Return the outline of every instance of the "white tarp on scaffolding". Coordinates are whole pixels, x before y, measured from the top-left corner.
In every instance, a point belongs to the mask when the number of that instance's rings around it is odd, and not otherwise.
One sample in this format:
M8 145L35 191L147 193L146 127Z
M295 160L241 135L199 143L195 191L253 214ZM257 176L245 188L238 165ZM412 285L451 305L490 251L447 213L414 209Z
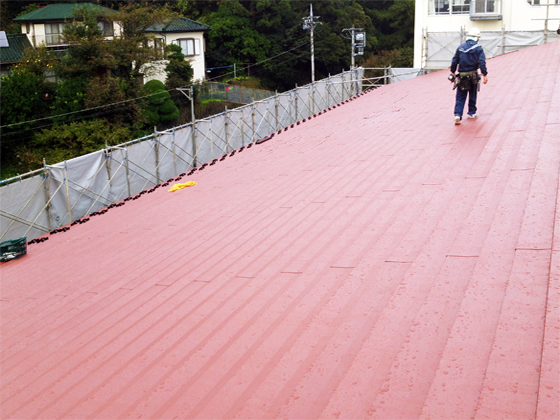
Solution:
M423 74L423 69L417 68L390 68L390 83L394 83L400 81L411 79Z
M361 92L363 69L359 68L251 104L190 124L76 158L45 168L44 174L26 178L0 187L0 232L3 240L13 239L25 236L30 240L98 210L142 191L248 144Z
M482 31L479 43L483 48L487 58L491 58L495 56L528 47L542 44L545 38L543 31L520 31L488 32ZM465 34L460 32L428 32L427 37L426 69L441 69L450 67L452 58L460 44L465 41ZM560 36L555 32L549 31L547 34L547 42L560 40Z
M50 166L50 183L49 187L51 196L51 219L54 226L61 226L113 203L110 198L110 186L106 163L107 159L103 151L98 151L61 163Z
M0 223L1 241L23 237L27 237L30 239L43 235L51 230L48 215L45 207L48 201L45 183L45 177L42 175L37 175L32 177L23 179L0 189L0 201L1 205L0 216Z

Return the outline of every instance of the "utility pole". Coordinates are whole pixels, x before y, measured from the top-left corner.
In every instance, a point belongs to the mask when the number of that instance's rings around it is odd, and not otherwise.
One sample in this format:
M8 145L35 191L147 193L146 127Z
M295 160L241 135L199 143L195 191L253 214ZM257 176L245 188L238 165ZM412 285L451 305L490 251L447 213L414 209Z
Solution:
M312 83L316 82L315 81L314 55L314 28L316 24L321 24L321 22L315 22L314 18L318 20L319 16L314 17L313 15L312 4L310 4L310 16L303 18L304 22L303 27L304 30L310 30L311 48L311 73Z
M184 94L190 101L191 103L191 121L194 125L195 120L194 105L194 92L193 87L192 85L189 89L183 88L177 88L177 90Z
M350 32L350 38L347 36L344 37L347 39L351 39L351 69L355 69L355 56L359 55L363 55L366 42L366 34L363 30L363 28L357 28L351 27L353 28L343 29L343 33L347 31Z

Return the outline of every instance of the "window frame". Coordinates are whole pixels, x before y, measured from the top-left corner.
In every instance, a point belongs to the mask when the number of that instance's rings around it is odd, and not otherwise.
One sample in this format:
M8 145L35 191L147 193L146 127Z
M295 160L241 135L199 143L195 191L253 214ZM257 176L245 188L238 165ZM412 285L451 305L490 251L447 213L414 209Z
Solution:
M99 27L101 31L103 36L108 37L110 36L114 36L114 25L112 21L99 20L98 24L98 28Z
M201 51L200 40L199 38L180 38L173 41L173 43L180 46L183 54L187 57L193 57L201 55ZM192 42L192 54L189 54L189 41ZM185 42L185 48L183 47L182 42Z
M470 14L470 4L471 0L429 0L429 8L428 15L442 15L446 16L451 15L466 14Z
M45 45L59 45L63 44L63 34L64 28L66 24L65 22L50 22L44 24L45 32ZM57 32L52 32L52 26L56 25Z
M546 6L548 0L527 0L530 6ZM550 6L560 5L560 0L552 0L552 3L551 1Z

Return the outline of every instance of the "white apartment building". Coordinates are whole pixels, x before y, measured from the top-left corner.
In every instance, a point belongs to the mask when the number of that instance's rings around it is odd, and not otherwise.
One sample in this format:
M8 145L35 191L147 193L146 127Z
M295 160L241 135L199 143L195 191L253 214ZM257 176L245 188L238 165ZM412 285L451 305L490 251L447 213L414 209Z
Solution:
M449 67L455 50L465 39L470 28L478 27L482 34L479 42L483 47L488 58L529 46L536 45L560 39L560 0L416 0L415 19L414 58L414 67L432 71Z

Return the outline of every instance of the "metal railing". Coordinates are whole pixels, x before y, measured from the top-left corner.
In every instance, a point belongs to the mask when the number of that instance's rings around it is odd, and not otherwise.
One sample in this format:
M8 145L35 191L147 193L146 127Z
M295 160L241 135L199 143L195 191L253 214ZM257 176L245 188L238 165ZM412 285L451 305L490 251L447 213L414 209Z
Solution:
M240 86L215 82L210 82L203 85L202 89L198 97L201 100L217 99L220 100L246 104L256 101L264 100L264 99L275 96L277 92L259 89L249 88Z
M358 68L235 109L162 132L111 147L54 165L46 165L41 169L0 182L0 241L22 237L32 240L49 232L56 232L60 227L79 222L90 215L94 215L106 208L148 192L201 165L211 164L232 151L250 145L258 140L357 94L362 91L363 69Z

